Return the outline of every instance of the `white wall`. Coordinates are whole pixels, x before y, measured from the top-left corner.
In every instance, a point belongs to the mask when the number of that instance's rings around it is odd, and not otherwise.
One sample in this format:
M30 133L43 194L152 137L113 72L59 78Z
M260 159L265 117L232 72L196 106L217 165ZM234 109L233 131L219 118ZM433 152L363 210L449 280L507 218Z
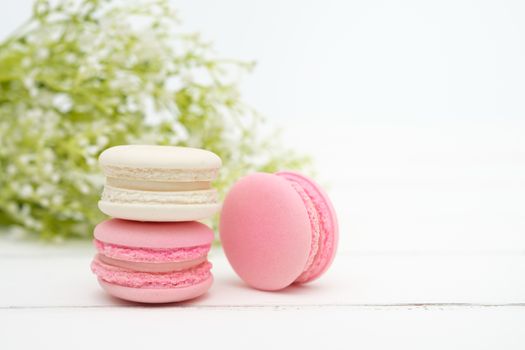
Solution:
M525 2L496 0L490 1L375 1L299 1L183 0L178 2L187 29L200 31L215 44L217 51L224 56L257 60L258 68L243 83L244 97L275 124L284 127L287 145L314 155L321 181L331 184L330 191L341 218L341 246L343 250L521 250L525 250L525 132ZM2 4L0 35L4 35L29 11L30 0Z
M271 115L280 118L344 118L363 122L391 120L411 122L415 120L441 119L493 120L496 116L508 119L524 118L525 105L519 100L525 93L524 37L525 33L525 3L521 1L405 1L275 1L242 1L238 0L204 1L180 1L183 16L188 26L201 30L216 43L219 52L237 57L252 58L260 62L258 72L246 85L246 95Z

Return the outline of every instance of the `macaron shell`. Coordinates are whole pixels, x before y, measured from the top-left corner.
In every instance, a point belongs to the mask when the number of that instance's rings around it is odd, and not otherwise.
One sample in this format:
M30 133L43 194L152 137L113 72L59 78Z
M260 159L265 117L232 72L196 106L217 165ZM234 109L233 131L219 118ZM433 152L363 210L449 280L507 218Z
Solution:
M109 294L115 297L125 300L143 303L165 303L178 302L193 299L206 293L213 283L213 278L211 275L209 278L197 284L188 287L178 288L166 288L162 289L144 288L132 288L108 283L100 279L98 281L102 288Z
M121 145L109 148L100 154L99 161L102 167L109 166L140 168L146 168L201 169L216 169L220 168L222 163L220 158L212 152L206 150L186 147L165 146L155 145Z
M308 258L311 241L311 229L308 214L301 198L286 179L272 174L256 173L239 180L232 188L224 201L220 222L220 236L224 251L230 263L238 275L248 284L255 288L263 290L276 290L284 288L291 284L300 275L304 268Z
M213 241L213 230L204 224L197 222L182 222L178 223L168 222L161 223L151 222L143 222L115 219L109 219L97 225L94 231L94 237L98 240L104 242L128 247L145 248L156 248L160 249L192 247L209 244Z
M200 220L211 217L220 210L221 205L219 203L205 204L182 204L178 205L172 204L120 203L114 203L107 201L98 201L98 208L105 214L112 217L123 219L139 221L162 222L176 222Z

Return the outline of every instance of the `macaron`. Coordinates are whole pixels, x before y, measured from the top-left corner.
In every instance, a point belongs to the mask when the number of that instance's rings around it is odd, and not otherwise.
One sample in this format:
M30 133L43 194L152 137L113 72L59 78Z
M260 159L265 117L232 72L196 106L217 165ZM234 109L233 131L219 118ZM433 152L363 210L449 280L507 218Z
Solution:
M200 149L181 147L149 145L123 145L109 148L100 155L99 162L106 177L106 181L101 199L98 204L100 210L110 216L123 219L142 221L187 221L198 220L210 217L220 209L220 205L217 199L217 191L211 186L211 182L217 177L221 164L221 159L215 154L209 151Z
M213 231L204 224L197 222L136 222L118 219L109 219L97 225L94 231L94 244L98 252L91 264L91 270L97 276L99 283L106 292L115 297L126 300L145 303L164 303L188 300L204 294L212 284L211 264L207 261L207 254L210 249L213 238Z
M246 176L235 183L225 198L221 212L219 229L221 242L226 256L234 270L248 285L261 290L280 290L294 283L306 283L317 279L329 268L336 254L338 239L338 225L335 211L327 194L312 179L295 172L279 172L274 174L256 173Z

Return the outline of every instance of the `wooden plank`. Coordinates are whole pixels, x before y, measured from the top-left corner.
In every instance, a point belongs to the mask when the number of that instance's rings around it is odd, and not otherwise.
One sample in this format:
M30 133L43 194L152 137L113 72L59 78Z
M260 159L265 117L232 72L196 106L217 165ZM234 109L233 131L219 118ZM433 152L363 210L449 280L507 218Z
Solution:
M281 292L264 292L250 289L238 279L220 251L214 251L210 258L214 265L215 284L207 295L189 304L199 306L254 306L323 305L330 306L447 303L506 304L525 303L525 255L473 255L469 256L445 254L427 255L371 254L340 254L336 259L332 268L323 278L306 285L294 285ZM3 277L0 293L0 308L51 307L110 307L127 305L109 297L102 292L89 268L92 253L90 248L77 256L44 255L9 257L0 258L0 273Z
M354 307L266 308L182 308L161 306L144 308L82 309L22 309L0 310L0 328L3 349L125 349L189 349L198 348L259 349L300 348L323 349L489 349L522 350L525 343L523 328L525 321L525 310L519 307L493 308L450 308L440 309L412 308L395 308L391 309Z

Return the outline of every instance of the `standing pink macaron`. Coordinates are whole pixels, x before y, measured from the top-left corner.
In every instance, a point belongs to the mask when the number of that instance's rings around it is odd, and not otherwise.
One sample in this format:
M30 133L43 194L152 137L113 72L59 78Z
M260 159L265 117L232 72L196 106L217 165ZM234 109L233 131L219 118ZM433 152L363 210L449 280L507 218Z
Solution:
M97 225L94 232L94 242L98 253L92 262L91 269L98 278L100 284L110 295L127 300L148 303L158 303L175 302L194 298L203 294L209 289L212 283L211 264L206 260L213 238L213 231L205 225L198 222L161 223L147 222L138 222L116 219L110 219Z
M257 173L245 177L237 182L228 194L223 204L220 221L220 238L226 255L235 272L248 284L255 288L263 290L278 290L286 287L293 283L306 283L318 278L327 270L335 256L338 239L338 226L335 211L327 195L318 185L306 176L293 172L279 172L275 174Z

